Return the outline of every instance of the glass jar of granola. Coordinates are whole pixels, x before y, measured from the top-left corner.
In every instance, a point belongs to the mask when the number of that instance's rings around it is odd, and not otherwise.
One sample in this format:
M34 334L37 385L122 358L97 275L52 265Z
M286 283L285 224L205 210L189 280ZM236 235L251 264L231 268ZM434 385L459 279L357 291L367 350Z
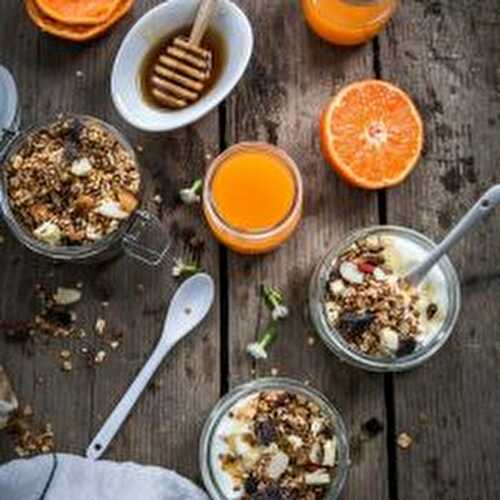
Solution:
M46 124L34 126L24 131L15 133L3 152L0 191L0 204L4 218L15 237L30 250L56 260L84 263L91 263L113 257L122 249L129 255L151 265L157 265L168 251L168 243L158 219L150 213L140 209L143 186L140 167L133 149L123 135L110 125L94 117L77 115L62 115Z
M347 434L341 415L325 396L304 384L290 379L273 377L261 379L239 386L219 401L206 422L200 442L200 465L205 486L213 499L291 498L326 499L338 499L344 485L350 464Z
M449 337L457 321L461 300L460 286L457 274L448 257L443 257L418 288L411 287L403 279L407 272L435 247L435 243L418 232L406 228L394 226L376 226L354 232L339 245L334 247L319 263L311 279L309 294L309 309L312 321L322 340L341 359L355 366L372 371L386 372L407 370L423 363L437 352Z

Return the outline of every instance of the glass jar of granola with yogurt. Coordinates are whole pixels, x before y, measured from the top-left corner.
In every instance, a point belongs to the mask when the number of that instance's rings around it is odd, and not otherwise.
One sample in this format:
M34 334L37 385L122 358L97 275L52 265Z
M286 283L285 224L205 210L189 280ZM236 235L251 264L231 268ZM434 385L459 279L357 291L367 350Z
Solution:
M205 485L211 497L218 500L239 499L247 500L269 498L321 500L334 500L338 498L345 482L349 467L349 450L346 430L341 416L332 404L319 392L294 380L282 378L264 378L238 387L223 398L214 408L205 425L200 443L200 465Z
M448 257L443 257L431 271L419 287L413 288L406 283L404 276L436 246L433 242L421 234L406 228L393 226L377 226L355 232L328 253L317 266L310 283L309 308L312 321L321 338L332 351L343 360L355 366L373 371L402 371L418 366L435 354L443 345L451 334L458 317L461 299L460 286L456 271Z
M74 115L62 115L46 124L32 127L25 131L15 133L3 153L1 163L0 204L4 218L15 237L32 251L56 260L91 263L112 257L122 249L131 256L152 265L159 264L168 249L168 242L156 217L140 209L143 187L140 167L133 149L123 135L110 125L94 117Z

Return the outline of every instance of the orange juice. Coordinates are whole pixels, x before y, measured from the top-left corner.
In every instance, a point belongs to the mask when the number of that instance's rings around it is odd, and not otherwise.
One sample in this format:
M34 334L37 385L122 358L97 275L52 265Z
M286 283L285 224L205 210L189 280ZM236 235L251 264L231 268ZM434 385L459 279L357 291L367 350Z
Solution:
M302 0L302 8L307 21L313 30L322 38L332 43L343 45L354 45L367 41L376 35L387 23L398 5L398 0Z
M260 143L242 143L231 148L216 159L210 168L205 181L204 210L208 222L216 237L228 247L241 253L263 253L274 249L290 237L300 220L302 205L302 184L299 172L293 161L281 150L271 145Z

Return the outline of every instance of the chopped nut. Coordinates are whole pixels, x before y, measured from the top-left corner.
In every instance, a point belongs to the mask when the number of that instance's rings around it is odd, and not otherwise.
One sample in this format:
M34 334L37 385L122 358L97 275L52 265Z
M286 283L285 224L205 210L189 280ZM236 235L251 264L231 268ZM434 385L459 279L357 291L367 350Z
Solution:
M334 466L336 462L337 444L337 438L333 437L332 439L325 442L323 446L323 461L322 465L330 467Z
M96 320L95 328L94 328L97 335L102 336L106 327L106 320L100 317Z
M68 360L64 360L62 364L62 370L68 372L72 370L73 366L72 367L72 362Z
M107 355L105 351L101 350L96 353L94 360L95 364L100 364L105 360L106 356Z
M268 465L266 472L269 478L276 480L285 472L289 464L290 460L287 454L283 452L279 451L272 456L271 460Z
M57 292L53 295L53 299L56 304L61 305L70 305L76 303L80 301L82 296L81 290L62 287L58 287Z
M50 245L55 246L61 243L62 235L60 228L53 222L48 221L41 224L41 225L34 229L33 233L36 238Z
M398 352L399 344L399 337L398 332L388 327L386 327L381 330L379 334L382 347L388 351L394 353Z
M129 218L129 213L123 210L120 204L113 200L104 200L99 204L95 210L99 214L110 219L116 219L121 220Z
M125 190L121 190L118 194L118 198L122 209L129 214L133 212L137 207L139 202L137 198L131 193Z
M331 480L330 475L323 469L319 469L311 473L305 474L305 483L309 485L313 485L317 486L322 485L329 484Z
M86 177L90 175L93 169L91 164L88 158L79 158L81 159L74 160L71 166L70 170L72 174L78 177Z
M411 447L413 443L413 439L412 438L408 433L404 432L398 435L397 442L398 446L403 449L407 449Z

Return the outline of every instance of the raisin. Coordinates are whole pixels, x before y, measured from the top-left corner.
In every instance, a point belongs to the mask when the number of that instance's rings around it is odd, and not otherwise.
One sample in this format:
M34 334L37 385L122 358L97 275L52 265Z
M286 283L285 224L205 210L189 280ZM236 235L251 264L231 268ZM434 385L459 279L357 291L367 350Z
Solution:
M434 318L438 311L438 307L437 304L433 303L432 303L427 307L426 313L427 315L427 317L430 321L433 317Z
M409 355L414 352L417 346L417 342L413 339L411 338L407 338L409 339L401 339L399 343L399 347L396 353L397 357L401 357Z
M346 313L341 316L339 325L339 329L342 335L347 336L356 336L361 334L368 329L371 324L374 320L376 316L372 313L358 314Z
M278 435L275 424L270 420L264 420L256 423L256 427L255 432L257 437L259 441L262 445L267 446L273 442L277 441Z
M362 425L362 429L364 433L368 435L371 438L376 436L381 433L384 429L384 425L375 416L367 421Z
M244 484L244 488L245 492L252 495L258 492L258 482L256 478L252 475L251 475L245 479Z

